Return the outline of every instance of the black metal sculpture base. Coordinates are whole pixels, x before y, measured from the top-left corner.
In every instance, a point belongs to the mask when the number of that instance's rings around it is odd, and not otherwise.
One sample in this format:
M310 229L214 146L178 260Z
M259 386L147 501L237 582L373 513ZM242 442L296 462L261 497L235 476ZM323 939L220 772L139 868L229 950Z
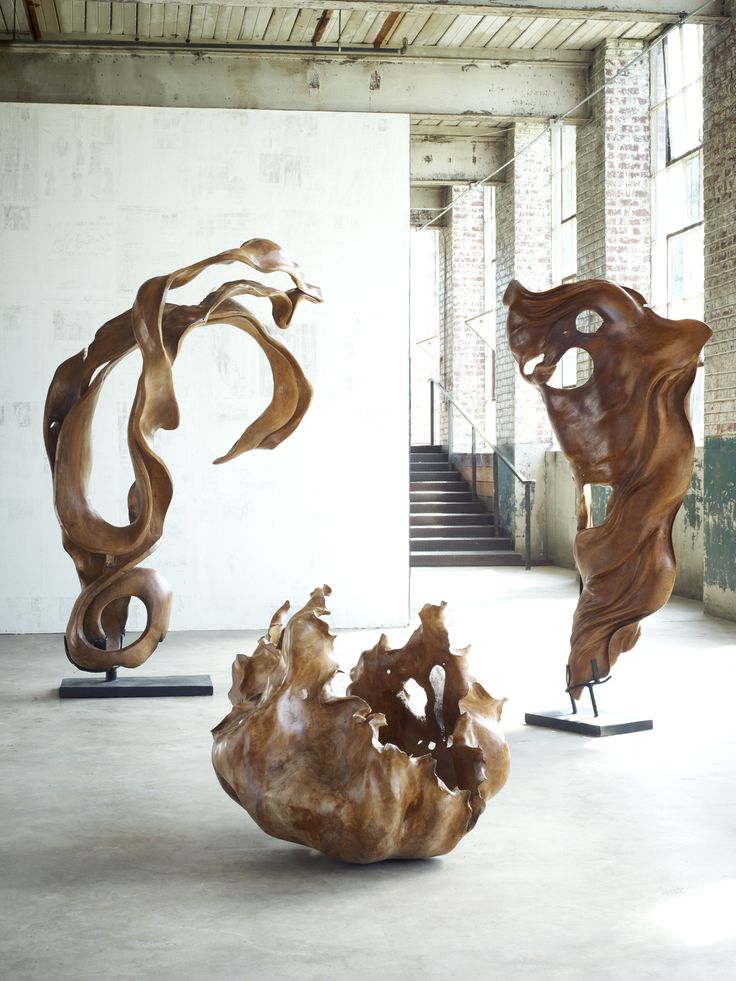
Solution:
M591 663L593 677L590 682L570 686L569 667L567 671L567 686L565 690L570 698L571 708L570 712L555 710L539 713L525 713L525 724L573 732L579 734L597 737L616 735L653 729L653 720L632 718L618 714L599 712L593 688L609 681L611 675L600 679L596 660L592 658ZM590 708L580 708L572 694L576 688L587 688L591 703Z
M106 673L104 678L96 676L68 678L63 679L59 689L59 698L100 698L190 696L208 696L213 694L213 685L209 675L172 676L156 677L141 677L134 675L118 678L116 668Z

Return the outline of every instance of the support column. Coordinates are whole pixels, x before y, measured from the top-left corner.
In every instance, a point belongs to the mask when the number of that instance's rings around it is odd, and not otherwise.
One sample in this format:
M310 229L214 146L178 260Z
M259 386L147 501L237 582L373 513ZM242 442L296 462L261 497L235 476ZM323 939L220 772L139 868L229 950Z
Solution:
M591 101L592 119L577 130L577 210L578 278L604 278L618 284L635 288L648 300L650 295L650 248L651 230L650 183L649 62L646 56L614 80L615 74L642 50L642 42L612 40L605 42L595 50L591 70L591 90L607 82L609 86Z
M736 251L736 163L734 159L736 140L736 27L735 23L727 27L706 27L704 34L704 121L703 144L704 150L705 320L714 332L707 349L704 383L704 523L705 541L704 604L706 612L736 620L736 278L733 270ZM736 4L729 3L730 13L736 18Z
M506 311L501 300L509 281L514 278L532 290L543 290L551 287L551 219L550 140L542 123L514 123L508 135L507 160L521 154L505 171L505 183L496 189L496 273L497 279L496 434L498 446L524 476L536 480L532 517L532 553L536 558L543 554L545 520L544 479L544 454L551 441L551 429L543 403L536 390L522 379L509 349L506 334ZM525 543L525 519L523 505L523 491L503 464L499 464L499 497L502 527L514 536L516 550L523 550Z
M486 366L486 344L465 322L486 310L485 283L484 193L482 188L467 189L461 186L452 186L450 190L451 199L457 202L447 216L447 226L444 231L444 313L441 342L441 382L464 407L471 418L483 429L485 416ZM469 427L457 428L460 441L456 448L469 449Z
M590 74L590 87L593 92L606 83L606 88L591 99L591 121L578 128L576 159L577 183L577 207L578 279L600 278L638 290L649 301L651 294L651 197L650 178L649 59L646 55L616 78L618 73L642 51L644 42L608 40L595 49ZM594 486L591 490L593 513L604 514L610 489ZM585 382L592 372L591 358L579 349L577 361L578 384ZM594 332L600 324L600 318L590 312L578 318L579 329Z

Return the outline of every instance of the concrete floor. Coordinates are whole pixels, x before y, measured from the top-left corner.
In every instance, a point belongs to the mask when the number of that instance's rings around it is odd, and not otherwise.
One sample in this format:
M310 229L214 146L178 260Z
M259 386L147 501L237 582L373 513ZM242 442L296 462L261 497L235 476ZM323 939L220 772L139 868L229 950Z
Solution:
M239 981L246 979L401 979L493 978L502 981L732 981L736 976L736 742L733 707L736 686L736 624L705 617L697 604L677 599L646 623L638 649L623 657L601 699L607 708L640 709L653 715L655 731L600 740L524 727L523 712L559 704L569 624L577 590L567 570L421 569L413 573L413 610L426 601L448 600L454 644L473 642L473 670L495 695L507 694L506 730L512 753L511 779L472 832L449 856L431 861L350 867L264 835L220 789L210 765L210 729L228 711L229 664L237 651L251 652L257 634L171 634L143 674L211 672L215 698L60 702L53 689L68 671L59 636L0 637L2 740L0 977L50 981L100 979ZM379 632L350 631L338 636L339 659L349 665ZM410 632L399 628L388 633L397 645Z

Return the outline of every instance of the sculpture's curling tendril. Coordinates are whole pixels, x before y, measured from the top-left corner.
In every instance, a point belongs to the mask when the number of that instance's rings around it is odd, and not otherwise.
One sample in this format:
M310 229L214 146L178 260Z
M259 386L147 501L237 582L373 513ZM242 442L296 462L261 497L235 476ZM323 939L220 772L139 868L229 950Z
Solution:
M289 603L282 605L252 656L239 655L233 665L232 711L213 731L213 765L224 789L268 835L315 848L333 857L362 864L393 858L428 857L448 853L475 824L487 801L502 788L509 770L509 751L498 724L505 699L495 699L468 673L466 651L451 651L444 619L444 605L426 605L420 612L421 625L401 650L390 650L385 636L362 656L352 672L346 698L334 696L329 683L339 669L331 656L334 640L324 619L328 585L314 590L307 605L287 620ZM416 714L408 702L406 684L413 678L428 696L423 714Z
M241 246L143 283L131 309L102 325L89 347L60 364L49 387L44 416L44 436L53 479L55 508L62 530L63 545L75 563L82 590L72 610L66 633L67 657L83 671L106 671L118 666L134 668L146 661L168 630L172 594L164 578L152 569L136 568L158 545L173 491L171 476L163 460L153 450L153 437L158 429L175 429L179 423L179 410L174 390L172 367L187 332L206 323L229 323L253 337L269 360L275 390L270 404L217 463L223 463L253 448L274 448L291 434L299 424L311 401L311 388L294 356L235 298L248 295L270 299L275 324L287 328L301 299L321 302L320 290L306 282L299 267L268 239L251 239ZM135 480L128 493L129 525L111 525L94 508L88 497L92 461L91 438L92 420L103 383L116 364L137 347L142 355L142 369L128 420L128 446ZM229 281L192 307L167 303L168 291L186 284L211 265L242 263L261 273L287 273L295 286L287 291L271 288L250 280ZM146 628L136 641L121 649L130 598L138 597L147 610Z
M671 537L672 526L691 479L695 447L689 420L688 400L701 350L712 331L700 321L666 319L653 312L639 293L603 280L586 280L535 294L512 280L503 298L508 310L507 330L510 347L524 379L539 388L560 446L570 462L577 487L579 504L575 556L583 587L573 621L569 662L571 686L580 686L593 679L591 661L596 659L600 676L607 675L621 652L631 649L639 638L639 621L666 604L675 582L675 560ZM548 384L561 357L572 347L585 349L594 364L589 381L574 389L557 389ZM612 486L605 521L594 528L584 492L587 484ZM600 315L603 325L593 334L577 330L576 317L588 309ZM524 366L541 355L541 359L527 375ZM571 692L578 698L583 688L578 687Z

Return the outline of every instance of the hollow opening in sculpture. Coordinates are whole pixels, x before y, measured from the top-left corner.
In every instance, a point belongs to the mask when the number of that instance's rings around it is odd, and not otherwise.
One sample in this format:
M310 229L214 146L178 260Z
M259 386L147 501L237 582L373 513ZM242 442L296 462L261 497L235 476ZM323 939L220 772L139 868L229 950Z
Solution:
M594 371L593 361L589 354L582 348L575 346L565 351L563 355L557 361L554 372L546 383L548 388L557 392L569 391L581 388L589 382L593 375Z
M576 318L576 328L580 333L591 334L595 333L603 326L604 321L600 314L591 309L586 309L579 313Z

